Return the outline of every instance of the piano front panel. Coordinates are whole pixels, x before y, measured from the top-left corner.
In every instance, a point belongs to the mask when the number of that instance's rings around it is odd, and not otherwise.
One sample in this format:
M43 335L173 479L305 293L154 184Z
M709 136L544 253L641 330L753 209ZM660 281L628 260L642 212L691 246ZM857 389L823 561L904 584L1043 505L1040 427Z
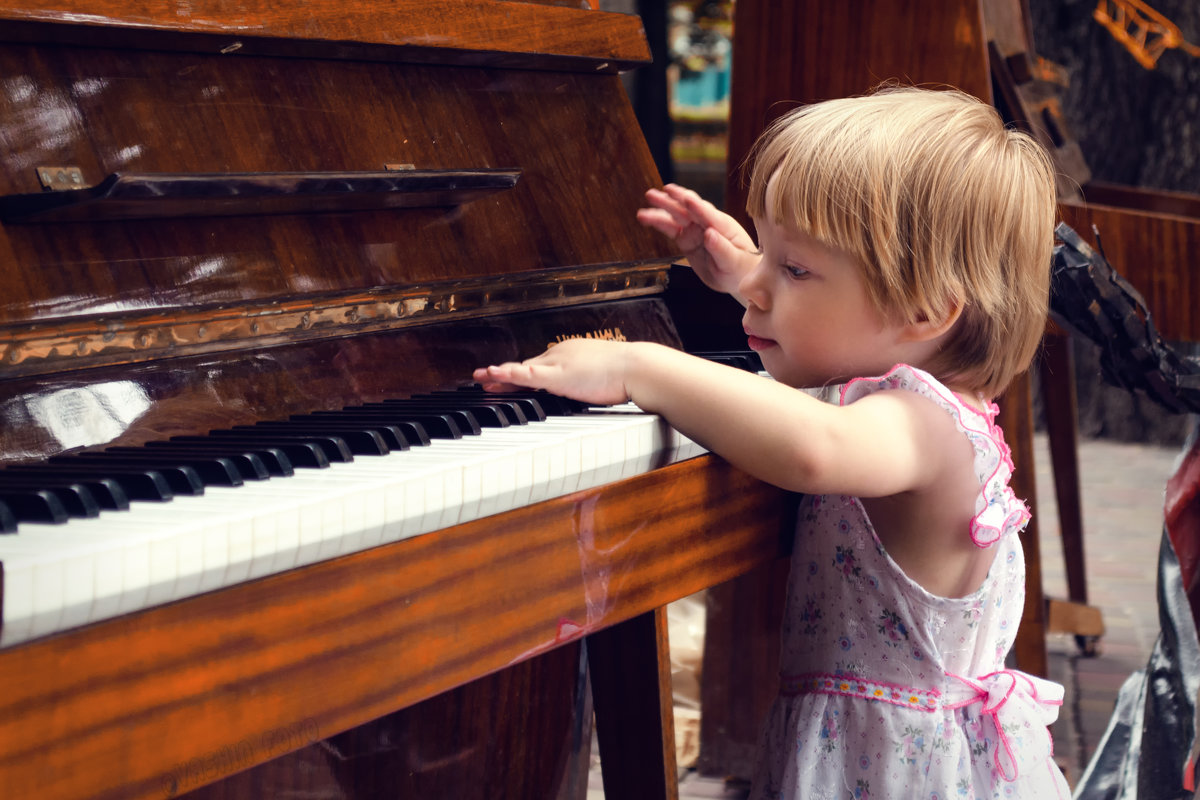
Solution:
M232 748L211 759L195 759L172 776L159 797L187 800L254 800L301 797L311 800L393 800L397 798L450 798L468 800L583 797L589 781L591 701L586 680L579 679L584 646L573 642L341 734L313 741L321 733L303 721L274 735L308 745L255 767L243 748ZM196 789L187 789L224 771L213 767L223 761L249 768Z
M7 28L0 25L0 119L8 120L0 163L0 196L42 192L36 168L76 166L89 186L114 173L250 173L384 170L386 165L409 164L421 169L520 169L517 186L455 207L275 215L211 216L59 223L7 222L0 226L0 326L59 318L184 309L578 265L636 261L670 256L661 238L632 221L645 189L658 178L617 75L463 67L449 69L423 64L257 57L215 53L138 51L2 41Z
M188 764L203 764L205 783L311 743L303 737L284 736L302 723L315 739L341 732L743 573L784 554L791 511L788 497L707 456L603 487L119 618L5 650L0 661L0 682L21 689L0 694L0 784L6 796L50 798L162 798L166 787L187 790Z

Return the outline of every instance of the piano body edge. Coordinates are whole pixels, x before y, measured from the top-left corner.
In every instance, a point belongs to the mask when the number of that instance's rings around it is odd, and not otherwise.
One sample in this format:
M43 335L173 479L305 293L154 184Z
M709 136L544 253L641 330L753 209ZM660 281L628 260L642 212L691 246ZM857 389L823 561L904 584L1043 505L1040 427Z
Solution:
M712 456L702 456L610 485L239 585L0 651L0 677L8 688L0 702L4 749L0 762L0 784L7 796L147 798L173 796L390 713L657 608L707 586L716 585L785 555L793 502L786 493L756 481ZM779 536L763 536L773 525Z

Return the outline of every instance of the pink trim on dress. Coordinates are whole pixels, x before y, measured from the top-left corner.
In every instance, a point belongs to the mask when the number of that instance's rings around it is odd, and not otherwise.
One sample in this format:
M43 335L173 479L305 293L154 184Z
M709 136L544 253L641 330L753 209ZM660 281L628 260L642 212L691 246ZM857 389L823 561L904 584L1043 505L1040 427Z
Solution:
M1048 742L1047 766L1053 755L1053 740L1047 728L1057 717L1063 694L1062 686L1017 670L1002 669L976 678L967 678L948 672L945 677L959 682L944 694L936 689L923 689L847 675L824 673L807 673L796 675L781 675L780 695L790 697L808 694L837 695L893 704L926 712L958 710L976 704L981 704L980 714L991 721L995 732L994 769L1003 780L1013 783L1019 776L1018 761L1029 767L1032 759L1036 763L1037 755L1030 756L1027 748L1024 759L1015 751L1008 733L1019 729L1030 717L1041 726Z
M1002 718L1010 715L1005 710L1018 712L1018 720L1032 718L1046 727L1054 721L1062 704L1063 690L1061 686L1016 670L1003 669L974 679L966 678L947 672L947 677L960 681L969 693L964 699L943 704L945 709L957 709L977 703L982 703L981 714L992 721L996 737L994 760L996 770L1004 780L1011 782L1017 780L1019 758L1010 741L1009 733L1022 725L1019 721L1010 720L1007 729ZM1048 758L1053 756L1053 740L1046 729L1049 746ZM1039 688L1044 689L1049 696L1040 696Z
M995 403L989 403L985 412L972 407L926 372L906 364L897 364L881 377L855 377L842 387L838 403L845 405L853 387L864 382L868 385L867 392L894 389L913 390L909 385L887 386L888 382L919 382L955 420L958 427L973 441L976 436L984 437L993 447L997 463L988 475L980 475L981 488L969 530L973 543L982 548L992 545L1007 533L1020 531L1032 517L1026 506L1017 498L1008 485L1008 478L1015 469L1011 456L1011 450L1004 441L1002 429L994 421L999 409ZM1002 502L1016 507L996 524L988 524L981 519L993 505ZM971 422L964 418L963 410L968 410L979 422ZM849 403L861 398L865 393L851 398ZM977 472L981 467L976 461ZM993 482L1000 483L993 489Z
M860 678L852 676L823 673L808 673L794 676L780 675L780 694L784 696L796 696L804 694L825 694L838 695L889 703L928 712L936 711L939 706L940 693L936 690L925 690L891 683Z

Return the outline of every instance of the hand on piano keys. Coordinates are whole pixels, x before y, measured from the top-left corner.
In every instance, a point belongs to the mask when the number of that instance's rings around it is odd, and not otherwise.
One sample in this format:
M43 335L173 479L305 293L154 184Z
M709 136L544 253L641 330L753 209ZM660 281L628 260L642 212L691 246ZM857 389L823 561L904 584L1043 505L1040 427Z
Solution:
M704 452L696 444L631 404L598 410L541 393L487 396L476 389L370 404L126 448L52 458L47 463L0 469L0 506L9 512L8 535L0 536L0 560L4 574L2 646L447 527L629 477Z
M626 378L630 360L636 349L656 345L593 339L570 339L554 345L540 355L521 362L512 362L480 368L474 371L473 378L489 391L504 392L519 388L542 389L554 394L591 404L610 406L629 402L630 396L626 386Z

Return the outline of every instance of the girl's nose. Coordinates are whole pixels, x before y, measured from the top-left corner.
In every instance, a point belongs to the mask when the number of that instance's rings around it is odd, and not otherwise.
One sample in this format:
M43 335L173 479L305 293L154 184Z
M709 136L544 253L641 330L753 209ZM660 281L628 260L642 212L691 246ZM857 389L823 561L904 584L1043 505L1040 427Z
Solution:
M744 275L739 284L738 291L745 300L760 310L767 310L769 306L769 293L767 289L763 266L765 259L763 259L752 269Z

